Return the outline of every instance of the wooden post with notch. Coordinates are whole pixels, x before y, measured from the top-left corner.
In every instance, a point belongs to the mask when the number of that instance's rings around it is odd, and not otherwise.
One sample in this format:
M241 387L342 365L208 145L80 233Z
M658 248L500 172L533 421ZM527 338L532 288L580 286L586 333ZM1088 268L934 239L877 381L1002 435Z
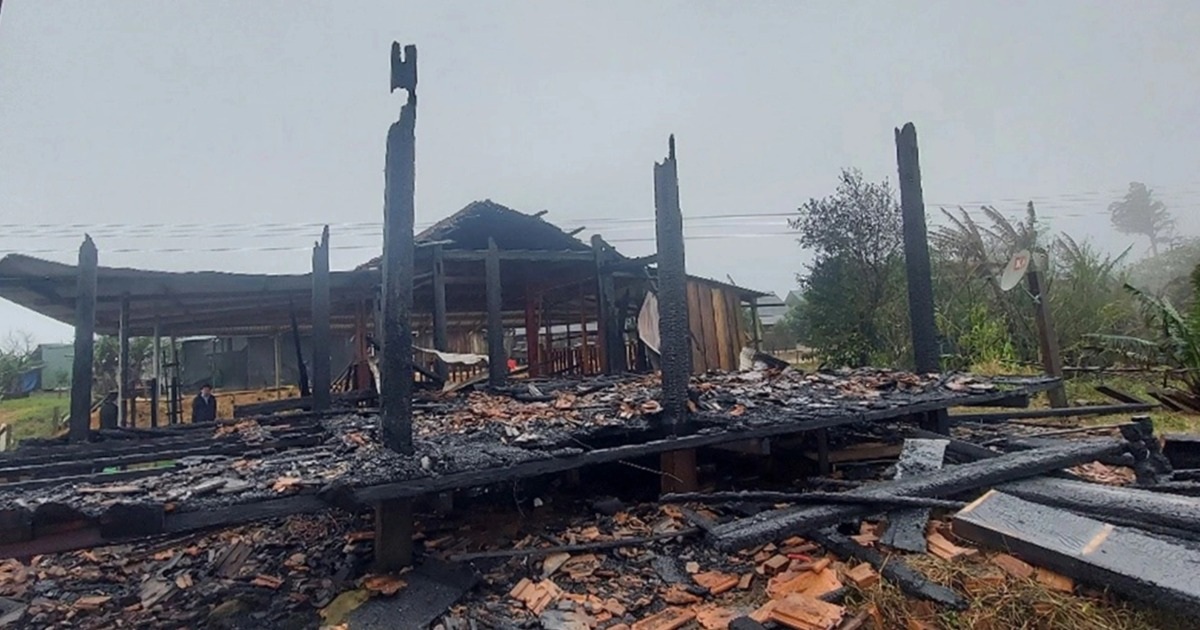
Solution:
M312 410L317 412L329 410L331 397L331 347L329 253L329 229L326 225L322 231L321 240L313 247L312 260L312 397Z
M402 53L399 43L393 43L391 53L391 90L401 88L407 90L407 102L401 109L399 119L388 130L385 173L384 250L382 263L383 285L382 299L381 422L382 442L391 450L408 455L414 454L412 427L413 352L410 317L413 300L415 173L416 70L417 54L415 46L405 46ZM411 500L384 500L376 505L375 557L378 571L393 571L411 565L413 556L412 535L414 525Z
M95 315L97 283L98 252L90 236L86 235L78 254L76 304L70 408L68 435L71 442L84 442L90 438L90 417L92 398Z

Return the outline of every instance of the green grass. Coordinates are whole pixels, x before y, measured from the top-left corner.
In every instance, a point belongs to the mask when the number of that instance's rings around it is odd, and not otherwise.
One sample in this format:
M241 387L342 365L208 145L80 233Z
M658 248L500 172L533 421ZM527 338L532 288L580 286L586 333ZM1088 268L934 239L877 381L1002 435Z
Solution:
M54 434L56 430L56 410L59 417L66 414L69 410L70 399L68 393L36 392L25 398L0 400L0 422L12 426L14 441L32 437L46 437Z

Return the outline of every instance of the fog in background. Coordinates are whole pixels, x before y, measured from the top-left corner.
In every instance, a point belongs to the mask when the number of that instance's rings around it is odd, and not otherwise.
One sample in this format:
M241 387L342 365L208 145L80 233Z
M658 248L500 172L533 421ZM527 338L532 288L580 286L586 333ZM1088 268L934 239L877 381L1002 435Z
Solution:
M1031 198L1051 228L1139 257L1149 249L1145 239L1113 232L1106 209L1134 181L1146 182L1175 215L1181 234L1200 234L1200 42L1200 2L605 2L111 2L6 0L0 12L0 255L16 251L70 263L85 229L95 236L102 265L171 269L306 273L320 224L332 223L332 268L348 269L378 254L381 238L384 137L404 98L387 92L391 41L419 46L420 106L417 127L417 228L484 197L526 212L548 210L547 221L600 233L629 256L653 251L652 163L665 155L668 134L676 133L690 272L784 294L807 259L786 228L786 217L805 201L832 193L841 167L859 167L869 179L895 179L894 127L913 120L919 131L925 194L931 221L939 220L938 206L993 204L1017 217ZM0 299L0 330L25 329L41 341L69 340L71 329Z

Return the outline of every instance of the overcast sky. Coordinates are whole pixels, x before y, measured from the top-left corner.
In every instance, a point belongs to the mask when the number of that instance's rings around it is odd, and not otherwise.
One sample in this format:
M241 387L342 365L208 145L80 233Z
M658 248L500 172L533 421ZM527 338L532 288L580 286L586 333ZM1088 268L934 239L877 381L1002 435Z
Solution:
M319 223L332 223L333 268L351 268L379 251L385 134L403 99L387 92L390 42L419 46L420 105L417 130L417 224L424 225L484 197L526 212L549 210L548 221L600 232L628 255L652 252L652 163L665 155L668 133L677 135L682 204L689 236L688 271L784 294L807 258L787 231L784 217L807 199L831 193L840 167L856 166L872 179L895 179L894 127L912 120L918 127L925 192L932 220L939 205L990 203L1015 212L1031 197L1054 227L1119 250L1135 239L1109 233L1106 207L1134 179L1152 186L1192 234L1200 230L1200 2L1120 2L698 2L396 2L132 2L4 0L0 23L0 254L18 251L70 262L85 229L97 239L101 264L175 270L305 272ZM0 299L0 333L21 328L43 341L69 340L71 329ZM730 214L763 216L723 220L702 218Z

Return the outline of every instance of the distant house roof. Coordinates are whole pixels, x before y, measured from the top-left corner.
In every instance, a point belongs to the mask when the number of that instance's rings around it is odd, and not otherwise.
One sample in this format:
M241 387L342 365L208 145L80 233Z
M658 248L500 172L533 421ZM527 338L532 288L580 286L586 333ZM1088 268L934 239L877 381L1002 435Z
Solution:
M774 325L783 319L791 308L775 292L757 299L759 320L764 327L769 327Z
M540 214L526 214L489 200L471 202L465 207L416 235L415 239L418 244L441 242L446 250L486 250L489 245L489 238L493 239L501 250L537 251L544 252L591 252L591 245L585 243L553 224L542 219ZM377 256L358 268L376 268L380 266L381 258Z
M121 300L128 299L130 304L130 335L147 336L153 334L155 321L161 324L161 333L180 336L199 334L245 334L289 326L293 306L305 325L310 310L312 281L310 275L246 274L209 271L189 272L170 272L100 266L97 271L96 332L100 334L117 334ZM76 266L11 253L0 260L0 297L67 324L74 323L78 276ZM377 271L342 271L330 273L330 287L333 299L332 323L336 327L353 327L355 300L372 295L379 281Z

